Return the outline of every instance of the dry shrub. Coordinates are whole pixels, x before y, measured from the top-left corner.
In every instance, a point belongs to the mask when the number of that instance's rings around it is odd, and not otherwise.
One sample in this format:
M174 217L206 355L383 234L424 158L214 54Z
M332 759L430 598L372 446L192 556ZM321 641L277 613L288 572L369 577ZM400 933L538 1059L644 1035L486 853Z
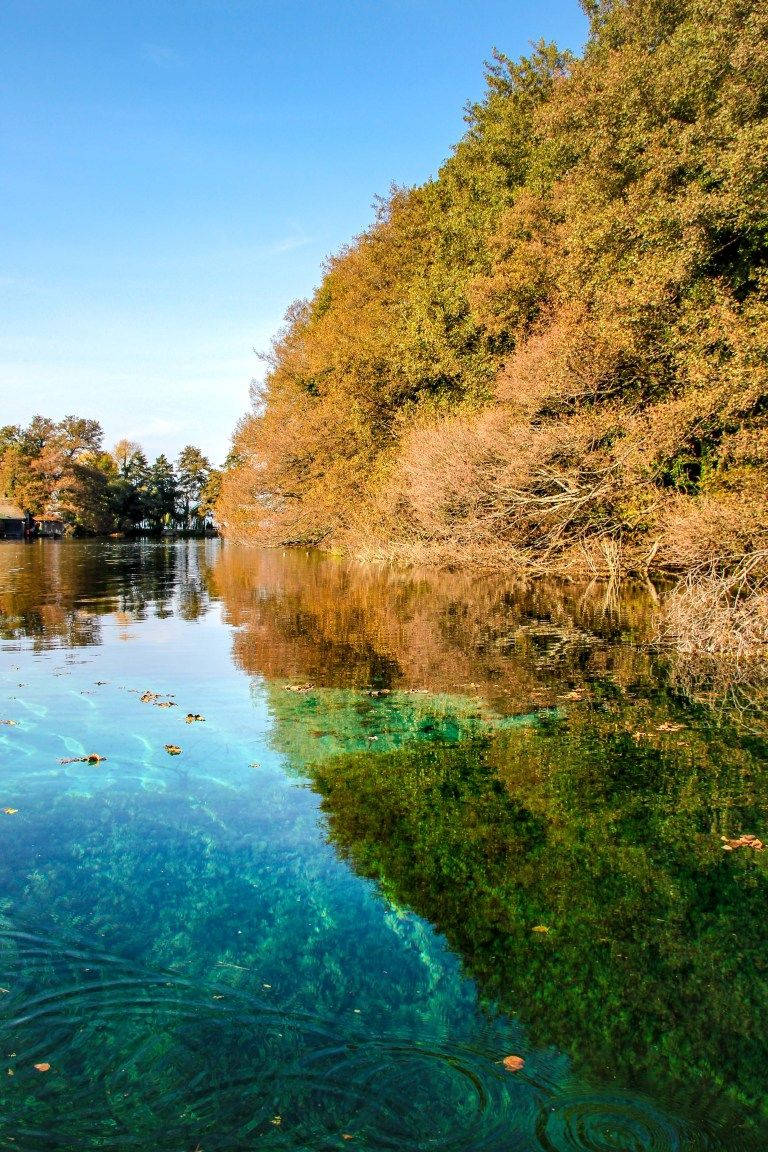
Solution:
M657 643L669 652L673 679L687 695L714 708L733 704L752 729L765 735L768 723L768 550L761 550L731 561L726 569L711 565L708 569L690 573L664 600L658 626Z
M753 553L760 555L768 548L768 506L763 500L755 499L749 494L723 492L716 495L692 497L674 496L667 501L660 515L658 562L668 568L689 573L696 579L741 571L744 556Z
M627 480L626 447L617 431L615 414L610 408L592 409L532 426L501 406L478 413L458 415L418 424L402 438L398 454L379 493L379 505L368 518L382 529L379 538L390 541L390 555L426 558L449 563L466 563L492 568L513 566L526 572L616 576L622 564L626 509L635 495ZM377 550L368 543L368 555Z

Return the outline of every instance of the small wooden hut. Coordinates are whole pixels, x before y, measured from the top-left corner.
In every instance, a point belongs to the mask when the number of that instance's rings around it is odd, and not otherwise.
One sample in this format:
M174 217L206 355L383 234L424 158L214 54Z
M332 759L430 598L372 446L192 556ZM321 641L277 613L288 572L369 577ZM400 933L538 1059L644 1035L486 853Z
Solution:
M61 518L56 513L46 513L34 518L38 536L48 538L61 538L64 533L64 524Z
M24 539L29 519L21 508L8 499L0 498L0 539Z

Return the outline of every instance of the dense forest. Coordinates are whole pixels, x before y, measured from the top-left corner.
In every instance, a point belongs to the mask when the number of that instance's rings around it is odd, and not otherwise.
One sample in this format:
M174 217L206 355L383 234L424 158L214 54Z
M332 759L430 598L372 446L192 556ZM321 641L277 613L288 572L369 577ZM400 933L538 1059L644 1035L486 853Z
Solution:
M494 52L484 98L466 110L467 130L435 178L380 201L372 227L329 260L313 298L293 305L273 345L268 372L237 432L218 507L227 535L241 540L322 545L358 555L571 575L677 571L728 581L747 564L752 591L764 587L768 546L768 7L763 0L587 0L589 39L580 59L541 42L519 63Z
M36 517L51 516L61 521L64 530L81 534L148 531L158 533L167 529L199 531L210 525L214 506L219 494L220 474L196 446L187 445L179 455L175 465L162 454L150 465L139 444L129 440L120 440L111 452L103 450L104 432L97 421L69 415L58 422L36 415L27 427L11 425L0 427L0 496L6 496L24 512Z

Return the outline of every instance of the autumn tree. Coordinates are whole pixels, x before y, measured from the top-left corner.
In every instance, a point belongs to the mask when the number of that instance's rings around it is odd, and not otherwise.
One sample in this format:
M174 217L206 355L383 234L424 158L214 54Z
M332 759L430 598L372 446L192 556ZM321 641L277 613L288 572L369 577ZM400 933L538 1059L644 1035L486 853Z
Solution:
M270 368L236 434L232 459L223 476L218 516L231 535L274 542L328 544L359 553L580 572L646 571L650 563L681 568L768 548L768 126L768 11L748 0L595 0L588 5L591 35L579 60L543 43L517 63L497 52L488 67L486 96L467 110L467 131L435 178L418 188L392 190L369 229L330 260L314 297L291 308L273 346ZM711 551L703 548L702 522L719 525Z

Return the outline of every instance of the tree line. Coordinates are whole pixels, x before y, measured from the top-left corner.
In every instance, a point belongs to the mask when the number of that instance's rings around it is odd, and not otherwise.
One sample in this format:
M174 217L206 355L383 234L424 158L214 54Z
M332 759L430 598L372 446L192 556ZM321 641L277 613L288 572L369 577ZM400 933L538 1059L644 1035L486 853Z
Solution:
M98 421L69 415L58 422L38 415L25 427L10 424L0 428L0 492L34 517L54 516L60 519L68 531L85 534L146 531L158 533L164 530L201 531L212 528L214 506L218 498L221 475L197 447L188 444L173 463L162 453L151 464L138 443L122 438L110 452L104 448L104 433Z
M488 68L486 96L466 111L467 130L435 178L416 188L396 188L380 203L372 226L327 262L321 284L311 299L293 304L273 345L268 374L237 430L218 513L228 535L247 540L326 545L360 554L542 572L604 574L661 569L695 572L768 547L768 8L757 0L586 0L591 33L581 58L543 42L519 62L496 52Z

